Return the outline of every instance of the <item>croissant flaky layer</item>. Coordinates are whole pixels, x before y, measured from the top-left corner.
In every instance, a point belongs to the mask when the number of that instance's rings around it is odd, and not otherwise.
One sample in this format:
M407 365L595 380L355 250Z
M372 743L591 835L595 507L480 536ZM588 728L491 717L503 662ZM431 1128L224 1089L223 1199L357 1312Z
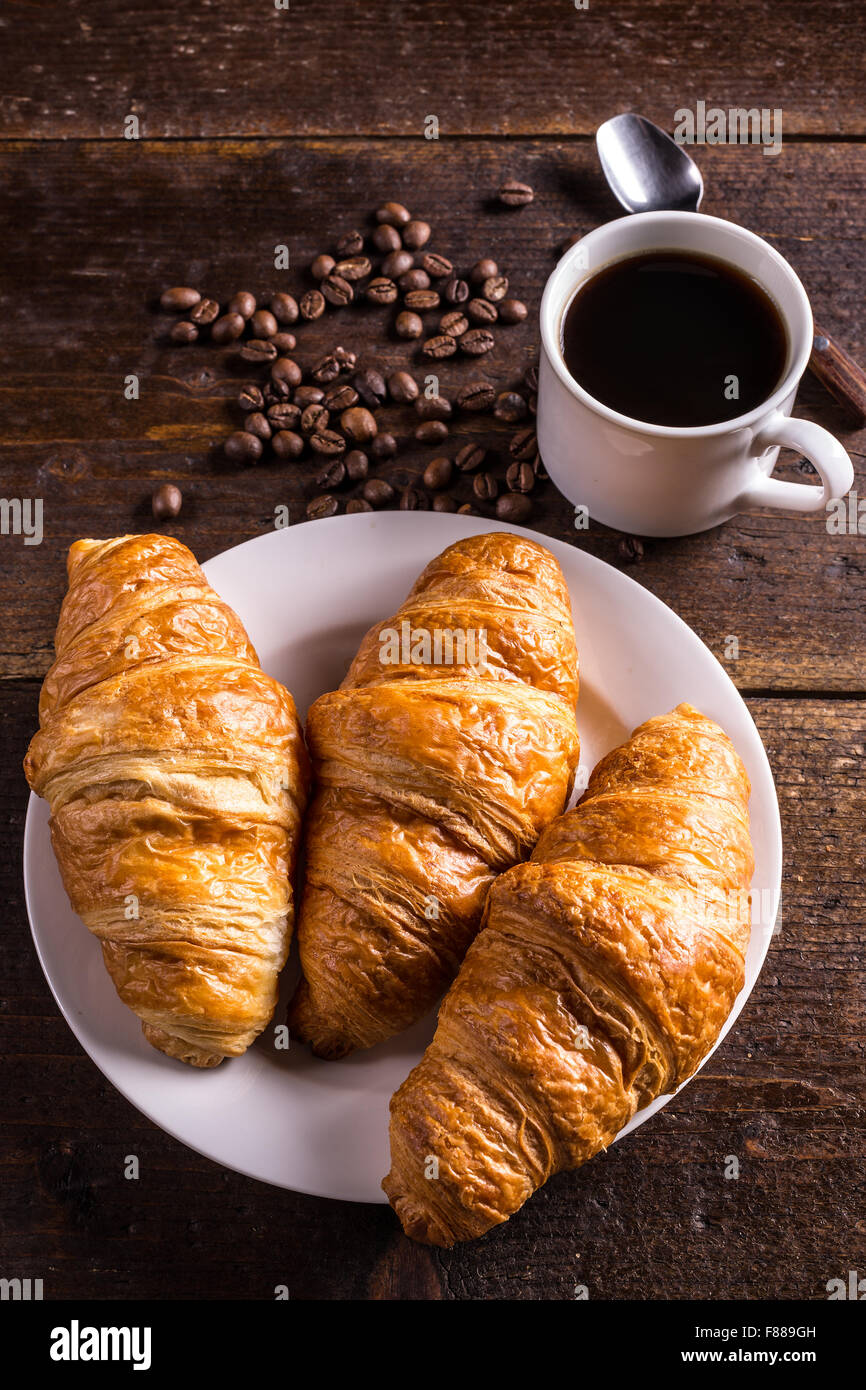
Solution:
M30 786L50 802L53 846L70 902L102 946L104 960L121 998L142 1020L145 1036L160 1050L199 1067L242 1053L269 1021L276 1003L277 977L288 953L293 915L291 883L309 778L308 761L292 697L263 670L238 618L210 587L188 548L168 537L149 535L75 543L68 558L69 586L58 623L55 661L45 680L40 701L40 724L24 763Z
M687 1080L711 1049L742 985L749 934L748 890L753 870L746 772L724 731L690 707L683 706L647 722L597 766L582 801L544 832L529 862L511 869L495 881L487 900L483 924L440 1011L436 1033L423 1058L398 1091L391 1104L391 1171L382 1185L410 1237L444 1247L477 1236L510 1217L554 1172L578 1166L608 1145L639 1108Z
M468 537L430 562L398 612L369 630L340 689L319 698L309 711L307 735L318 783L305 837L307 868L298 929L303 978L290 1009L290 1027L322 1056L336 1057L386 1039L426 1014L453 978L480 922L486 894L497 873L529 855L541 832L567 804L579 753L574 709L577 692L577 657L567 588L555 558L542 546L509 533Z

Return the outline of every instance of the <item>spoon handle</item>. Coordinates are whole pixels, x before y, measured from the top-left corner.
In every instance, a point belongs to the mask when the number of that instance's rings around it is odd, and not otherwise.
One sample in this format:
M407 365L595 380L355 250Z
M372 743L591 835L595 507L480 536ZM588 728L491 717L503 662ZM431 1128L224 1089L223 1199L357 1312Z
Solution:
M866 374L850 356L816 323L814 327L813 347L809 363L810 369L826 388L851 414L861 426L866 422Z

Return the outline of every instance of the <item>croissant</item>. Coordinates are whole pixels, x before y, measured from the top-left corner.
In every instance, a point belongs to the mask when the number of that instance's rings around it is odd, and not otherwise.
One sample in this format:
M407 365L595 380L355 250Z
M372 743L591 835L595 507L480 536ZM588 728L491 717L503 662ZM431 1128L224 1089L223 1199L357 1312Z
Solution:
M24 762L30 787L50 802L52 844L72 906L101 944L104 960L121 999L140 1017L147 1041L167 1055L204 1068L242 1053L266 1025L275 1007L277 978L288 952L293 914L291 878L308 787L308 761L292 697L263 671L238 616L212 590L188 548L168 537L149 535L75 542L68 556L69 588L60 613L55 642L56 658L40 692L40 726Z
M559 565L545 547L511 533L472 536L448 548L428 565L397 614L369 630L340 688L319 698L308 712L307 735L317 783L305 834L306 877L297 926L303 978L290 1008L290 1028L321 1056L333 1058L371 1046L403 1030L430 1010L452 979L478 927L488 889L497 874L528 855L543 828L561 812L569 797L579 752L576 726L577 658L568 592Z
M553 1173L578 1166L608 1145L639 1107L678 1086L696 1070L716 1039L743 983L749 932L748 889L754 867L748 820L749 780L725 732L688 705L650 720L597 765L582 801L545 831L530 861L500 876L490 891L482 926L441 1009L433 1043L391 1101L391 1171L382 1185L409 1236L441 1247L478 1236L514 1213Z

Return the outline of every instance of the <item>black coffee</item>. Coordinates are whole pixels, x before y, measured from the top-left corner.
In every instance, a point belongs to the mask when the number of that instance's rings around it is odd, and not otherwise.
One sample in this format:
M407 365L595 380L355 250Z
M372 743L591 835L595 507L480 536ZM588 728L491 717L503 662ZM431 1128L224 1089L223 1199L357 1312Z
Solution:
M765 401L782 380L787 354L787 334L777 307L757 282L721 260L689 252L662 249L625 258L602 269L580 288L563 318L562 345L566 366L580 385L599 402L635 420L674 427L695 427L735 419Z

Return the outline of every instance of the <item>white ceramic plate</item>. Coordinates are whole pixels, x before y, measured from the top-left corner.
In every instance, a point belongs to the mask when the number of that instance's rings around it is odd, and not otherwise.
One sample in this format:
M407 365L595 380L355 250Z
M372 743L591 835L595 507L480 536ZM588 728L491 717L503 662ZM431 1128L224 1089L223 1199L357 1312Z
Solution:
M769 944L773 922L765 904L777 902L781 873L781 835L776 795L764 748L749 713L725 672L693 632L662 603L628 577L578 549L532 532L454 515L394 512L340 517L272 532L228 551L204 565L208 578L244 621L265 669L292 689L302 716L316 695L339 684L366 628L395 611L426 562L460 537L488 530L516 530L546 544L558 558L570 588L581 663L579 714L583 767L588 768L643 720L688 700L727 729L745 762L752 784L751 818L756 857L754 888L763 890L764 920L753 933L746 969L746 983L723 1033L731 1026L757 978ZM39 958L58 1005L82 1046L113 1085L156 1124L209 1158L267 1183L344 1200L383 1202L380 1181L388 1169L388 1101L433 1034L433 1016L388 1044L336 1063L316 1060L299 1044L277 1052L270 1028L246 1054L211 1071L195 1071L167 1058L144 1042L137 1018L120 1003L103 965L98 944L70 909L50 845L47 804L31 795L26 825L24 859L27 907ZM297 967L288 967L276 1020L282 1019ZM664 1096L636 1115L626 1134L667 1102Z

